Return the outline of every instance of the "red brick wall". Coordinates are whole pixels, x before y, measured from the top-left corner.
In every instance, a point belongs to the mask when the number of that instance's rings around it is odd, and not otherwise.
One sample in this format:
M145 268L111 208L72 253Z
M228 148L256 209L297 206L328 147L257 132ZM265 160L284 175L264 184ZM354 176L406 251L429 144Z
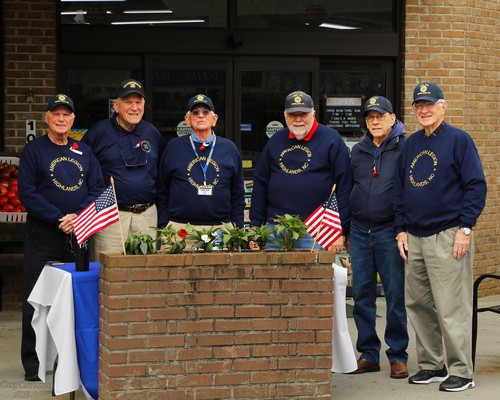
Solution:
M496 0L487 1L475 0L406 0L404 62L403 70L404 84L402 95L404 102L404 122L408 131L412 132L419 128L411 108L413 89L418 82L426 80L434 81L442 87L449 105L446 116L448 122L469 132L475 141L480 154L487 178L488 190L487 204L475 230L475 275L487 273L500 273L500 205L498 193L500 188L498 177L500 173L500 142L498 138L498 128L500 124L499 102L500 96L500 2ZM490 281L484 284L482 295L499 293L500 285L497 281Z
M23 149L26 138L26 120L35 120L37 124L37 136L41 136L45 129L45 124L43 118L48 98L55 94L56 60L56 0L3 0L4 8L3 30L4 40L4 50L3 59L5 80L2 84L5 102L4 121L4 152L19 154ZM35 103L27 104L26 98L30 87L34 94Z
M218 253L143 256L105 256L101 274L100 291L101 317L99 381L99 396L103 400L120 399L229 399L244 398L269 399L273 398L328 399L332 397L331 347L333 306L333 256L328 253L293 252L289 253Z

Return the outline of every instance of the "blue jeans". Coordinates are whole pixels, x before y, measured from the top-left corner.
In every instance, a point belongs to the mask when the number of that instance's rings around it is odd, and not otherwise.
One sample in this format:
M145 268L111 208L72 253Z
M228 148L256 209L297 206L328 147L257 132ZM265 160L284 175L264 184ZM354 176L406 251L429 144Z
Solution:
M381 343L377 335L376 327L377 271L380 276L385 295L386 305L386 325L384 339L389 348L385 351L390 362L398 361L407 362L408 356L406 351L408 344L407 317L405 306L404 294L405 266L398 250L393 226L374 232L364 232L351 223L350 238L350 248L352 272L353 279L352 284L354 303L353 315L358 333L356 347L362 358L372 362L379 362Z
M293 245L295 249L306 249L310 250L312 248L313 244L314 243L314 249L316 250L320 250L324 249L319 244L314 242L314 240L311 235L310 236L307 232L304 237L293 242ZM266 249L274 250L280 248L280 243L270 243L270 242L266 244ZM267 223L265 225L272 228L275 224Z

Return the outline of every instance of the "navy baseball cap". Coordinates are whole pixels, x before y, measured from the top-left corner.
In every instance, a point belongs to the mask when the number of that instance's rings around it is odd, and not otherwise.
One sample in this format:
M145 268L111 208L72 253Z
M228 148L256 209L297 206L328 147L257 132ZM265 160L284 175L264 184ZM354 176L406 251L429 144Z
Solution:
M203 94L198 94L194 96L188 101L188 102L187 110L188 112L192 110L195 105L199 105L200 104L204 105L210 109L211 111L215 112L215 109L212 100L207 96Z
M56 95L51 97L49 100L47 107L47 111L51 111L52 110L56 107L60 105L64 105L71 109L72 112L74 112L74 104L72 99L68 96L64 94L58 94Z
M363 117L366 117L369 111L376 111L382 114L389 113L393 114L393 109L392 105L390 101L384 97L380 96L374 96L370 98L365 102L365 107L363 113Z
M439 86L433 83L429 82L422 82L415 87L413 94L413 105L416 101L425 100L430 101L435 103L437 101L444 98L443 92Z
M314 105L311 96L306 93L302 91L294 91L287 96L285 102L285 113L294 113L298 112L309 113L314 110Z
M144 98L145 98L144 85L140 82L136 80L132 79L126 79L128 80L124 80L119 84L118 93L118 97L123 98L129 95L134 93L138 94Z

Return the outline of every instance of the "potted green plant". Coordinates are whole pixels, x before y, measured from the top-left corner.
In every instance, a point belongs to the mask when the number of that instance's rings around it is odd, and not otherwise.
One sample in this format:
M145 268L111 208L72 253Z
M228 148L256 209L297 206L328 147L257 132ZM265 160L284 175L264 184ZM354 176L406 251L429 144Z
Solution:
M274 228L270 226L266 225L256 226L251 228L251 241L255 242L258 246L260 250L265 250L267 243L273 242L275 237L274 236Z
M182 229L176 230L172 225L168 225L164 228L155 228L159 233L158 241L160 241L162 248L161 253L166 252L170 254L177 254L182 253L186 246L186 240L185 240L188 235L187 229Z
M202 229L196 230L188 223L185 228L188 233L186 239L194 240L195 242L193 246L194 250L200 250L208 252L213 251L217 246L219 240L218 229L213 227L206 229Z
M231 224L226 223L223 224L224 228L222 235L222 241L226 248L230 251L240 251L243 249L248 249L249 242L251 234L245 228L241 227L236 227Z
M280 243L280 249L286 251L290 251L294 249L293 242L296 240L303 238L307 232L307 227L300 217L296 215L284 214L285 215L277 216L274 220L276 223L274 229L276 233L276 238Z
M131 255L143 255L154 254L156 253L155 246L155 240L148 234L138 233L128 237L125 243L125 248L126 254Z

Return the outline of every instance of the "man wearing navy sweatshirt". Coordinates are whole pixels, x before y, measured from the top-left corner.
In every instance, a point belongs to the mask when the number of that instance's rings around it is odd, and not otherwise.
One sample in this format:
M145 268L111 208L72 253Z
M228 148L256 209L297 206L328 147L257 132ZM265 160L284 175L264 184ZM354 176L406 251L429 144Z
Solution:
M390 378L401 379L408 377L407 363L408 357L407 351L408 342L407 319L404 297L405 268L395 241L394 215L392 207L393 178L406 137L403 124L397 119L390 101L383 96L373 96L366 101L363 114L368 131L363 139L352 148L351 163L354 185L351 195L350 253L352 262L354 307L353 314L358 333L356 348L361 354L357 362L356 374L380 371L380 358L381 342L376 331L377 272L380 276L386 300L386 326L384 338L388 346L386 353L390 363Z
M250 215L251 226L260 226L266 224L273 224L276 217L283 214L298 215L303 221L321 204L329 198L334 185L336 185L336 194L343 233L327 250L337 253L344 247L345 236L349 231L350 212L349 207L349 197L352 186L349 151L339 132L316 122L313 100L309 95L301 91L295 91L286 96L284 115L288 127L275 133L265 146L255 167ZM294 243L295 248L311 248L314 242L312 236L308 235ZM320 247L316 242L316 248Z
M74 261L74 256L70 249L70 242L73 229L73 220L86 206L97 198L105 189L104 183L100 166L90 147L67 136L75 119L73 100L64 94L59 94L50 98L44 120L49 128L47 134L27 143L20 157L19 180L19 197L27 211L24 246L24 288L21 355L26 381L38 381L39 361L35 350L36 340L35 333L31 325L34 309L27 300L47 261L52 260L67 262Z
M158 168L158 162L165 146L165 141L156 127L143 119L146 101L144 87L142 83L134 79L126 79L119 84L117 96L113 102L114 111L111 117L96 123L83 137L82 141L90 146L100 163L106 185L109 185L113 177L121 223L111 225L91 237L92 260L98 261L100 252L105 251L112 251L123 252L124 242L129 236L139 233L150 234L154 239L157 233L154 228L157 222L157 210L155 205Z
M472 230L485 205L487 188L485 177L476 146L468 133L445 123L444 118L447 107L442 90L435 83L423 82L415 87L413 95L413 109L416 117L423 129L412 134L406 142L394 185L393 203L395 214L396 237L401 257L407 262L406 272L405 297L408 315L416 334L417 359L419 372L409 378L409 384L424 384L440 382L439 390L454 392L474 387L471 348L472 306L474 239Z
M191 130L191 134L170 140L160 160L158 187L158 226L162 228L169 224L178 229L183 228L188 222L196 229L207 229L213 227L222 227L222 223L232 223L239 227L243 227L244 187L242 161L238 150L233 142L221 136L216 135L213 130L218 119L212 100L204 94L199 94L189 99L185 120Z

